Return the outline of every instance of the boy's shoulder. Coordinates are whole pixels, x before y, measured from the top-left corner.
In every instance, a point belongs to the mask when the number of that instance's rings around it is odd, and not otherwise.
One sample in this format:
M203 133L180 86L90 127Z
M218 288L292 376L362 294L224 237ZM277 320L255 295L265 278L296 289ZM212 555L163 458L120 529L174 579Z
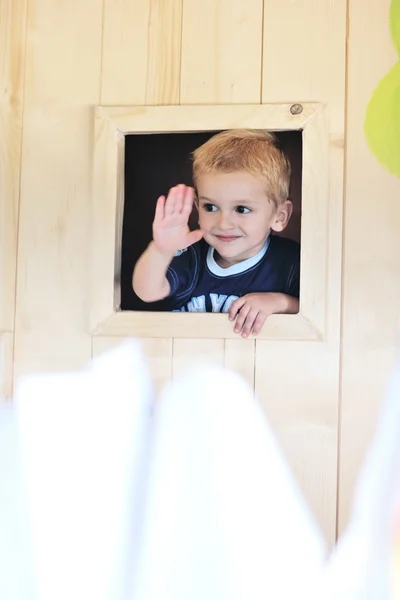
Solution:
M294 259L300 259L300 244L296 241L289 238L282 237L277 235L271 235L269 245L269 254L291 257Z

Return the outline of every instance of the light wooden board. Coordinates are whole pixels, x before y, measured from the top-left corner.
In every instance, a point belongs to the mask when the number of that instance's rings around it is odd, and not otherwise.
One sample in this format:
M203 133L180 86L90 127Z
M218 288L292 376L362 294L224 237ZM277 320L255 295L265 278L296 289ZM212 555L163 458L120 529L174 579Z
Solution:
M224 358L224 366L227 368L232 370L242 376L254 391L255 379L255 359L256 343L254 339L250 339L244 340L239 337L235 340L229 339L225 339Z
M7 332L0 336L0 403L10 400L12 398L13 388L13 352L14 336L12 332Z
M182 14L182 0L141 0L137 3L130 0L105 0L103 57L102 70L102 86L101 103L110 105L161 104L172 104L179 103Z
M20 181L24 79L26 19L27 0L1 0L0 5L0 331L1 357L0 380L0 397L10 397L12 393L12 365L17 255L18 225Z
M112 1L106 0L104 18L104 42L103 46L101 100L102 104L131 105L160 105L179 104L180 97L182 6L182 0L145 0L134 4L127 0ZM135 337L139 336L150 365L150 369L158 387L168 381L172 375L172 340L171 336L151 339L136 332ZM110 344L118 343L118 339L95 335L92 342L94 349L103 343ZM110 284L109 280L96 278L97 282L94 291ZM101 186L100 173L95 185Z
M264 19L262 102L294 102L315 101L328 103L331 120L330 132L343 136L344 120L344 100L346 36L346 0L265 0Z
M256 103L228 104L216 103L207 105L199 103L187 105L129 106L120 105L105 107L99 107L98 111L113 122L118 130L127 134L142 133L157 133L211 131L221 129L244 128L262 128L270 130L301 130L323 110L323 104L316 102L302 104L302 111L298 114L291 111L293 104L289 102L264 104Z
M350 0L349 25L349 59L348 63L346 193L345 247L342 343L342 388L339 499L339 530L343 530L348 521L355 480L377 424L378 415L384 398L389 375L395 360L400 311L400 180L388 174L368 148L363 130L366 107L375 88L381 79L393 66L398 58L392 45L389 30L389 0L376 0L365 2Z
M87 363L91 356L91 343L89 333L89 275L91 164L93 137L93 105L99 103L102 23L102 0L89 0L83 4L76 0L66 3L55 3L48 0L31 0L28 9L24 123L16 312L15 363L16 376L26 372L74 369Z
M154 337L175 337L196 339L200 338L217 339L236 339L237 335L234 330L225 313L188 313L118 311L95 327L93 331L95 335L109 336ZM322 338L320 332L300 313L293 315L285 315L277 314L270 317L258 335L259 339L317 340ZM103 290L107 286L112 289L113 276L103 286ZM100 298L95 304L100 305ZM101 290L99 283L97 289Z
M152 380L156 390L161 390L172 378L172 339L165 338L165 339L143 338L139 340L144 355L146 359ZM97 356L120 345L124 340L124 338L108 337L93 337L93 357Z
M172 338L140 338L139 341L148 363L151 375L157 390L161 388L172 379L173 351L177 357L174 363L176 373L195 365L211 363L226 367L241 375L248 383L253 390L254 386L255 364L255 340L205 340L185 340L172 340ZM97 356L121 344L127 338L95 336L93 340L93 356ZM183 360L182 353L186 349L188 354Z
M278 438L304 492L330 543L334 543L336 532L336 504L339 394L341 273L345 99L346 1L315 0L273 0L265 3L264 16L262 102L322 102L326 104L326 115L329 138L329 174L322 174L315 169L312 176L314 180L322 177L329 182L329 218L324 240L328 268L325 325L326 337L324 342L273 342L261 340L256 342L256 396L274 424ZM318 212L302 217L313 222L313 228L320 228Z
M190 339L174 339L173 346L173 377L175 377L184 371L200 365L205 365L210 364L224 366L224 340Z
M255 374L256 400L260 403L267 418L275 430L277 438L308 503L329 541L332 545L335 538L336 495L338 391L337 355L328 349L327 344L308 342L275 342L271 344L256 341L256 365Z
M183 0L182 58L181 104L244 103L260 102L261 94L262 26L263 0L201 0Z

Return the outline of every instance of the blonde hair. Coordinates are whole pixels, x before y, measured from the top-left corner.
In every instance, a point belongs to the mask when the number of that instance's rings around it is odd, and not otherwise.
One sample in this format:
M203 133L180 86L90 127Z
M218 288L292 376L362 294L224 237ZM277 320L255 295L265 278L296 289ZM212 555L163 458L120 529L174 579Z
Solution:
M192 153L193 161L193 177L195 187L201 174L222 172L227 173L240 171L248 173L264 181L268 198L278 206L287 200L289 196L291 169L289 161L283 152L278 146L276 137L267 131L255 129L235 129L221 132L215 135Z

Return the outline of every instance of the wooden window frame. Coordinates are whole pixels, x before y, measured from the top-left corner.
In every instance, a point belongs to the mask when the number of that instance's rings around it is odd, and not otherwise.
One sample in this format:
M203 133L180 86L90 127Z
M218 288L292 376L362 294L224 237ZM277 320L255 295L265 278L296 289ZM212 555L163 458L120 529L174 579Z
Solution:
M124 170L125 136L134 134L209 131L236 128L261 128L273 131L298 130L303 131L300 308L298 315L271 315L256 339L296 340L325 340L328 303L328 277L329 263L328 242L330 233L329 208L332 192L329 174L329 138L325 105L318 103L295 104L155 106L99 106L95 108L93 170L91 308L90 313L92 335L149 337L202 338L237 338L226 314L120 311L121 294L120 281L122 230L124 202Z

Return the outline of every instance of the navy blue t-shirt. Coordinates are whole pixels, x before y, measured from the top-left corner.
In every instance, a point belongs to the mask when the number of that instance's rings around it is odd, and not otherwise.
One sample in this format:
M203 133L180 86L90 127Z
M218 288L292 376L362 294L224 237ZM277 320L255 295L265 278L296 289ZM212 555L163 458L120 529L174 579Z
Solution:
M282 293L299 298L300 262L300 247L298 243L288 239L272 235L268 239L263 249L255 256L226 268L221 268L214 259L214 250L203 239L188 248L173 259L168 269L166 276L171 288L169 297L172 302L172 310L180 312L228 312L231 305L236 299L249 293L272 292Z

